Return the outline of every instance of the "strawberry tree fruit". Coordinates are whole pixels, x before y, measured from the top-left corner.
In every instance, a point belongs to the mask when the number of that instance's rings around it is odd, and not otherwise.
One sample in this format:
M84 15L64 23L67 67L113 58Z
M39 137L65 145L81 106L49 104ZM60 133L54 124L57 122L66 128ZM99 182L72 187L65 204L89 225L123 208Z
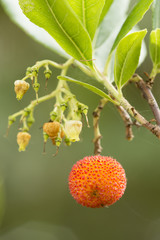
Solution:
M69 186L70 192L74 199L80 204L84 206L94 208L98 208L112 205L114 203L122 197L126 188L127 179L126 178L125 171L121 165L121 164L111 157L102 156L98 155L99 156L92 156L86 157L79 161L73 166L71 171L69 175Z

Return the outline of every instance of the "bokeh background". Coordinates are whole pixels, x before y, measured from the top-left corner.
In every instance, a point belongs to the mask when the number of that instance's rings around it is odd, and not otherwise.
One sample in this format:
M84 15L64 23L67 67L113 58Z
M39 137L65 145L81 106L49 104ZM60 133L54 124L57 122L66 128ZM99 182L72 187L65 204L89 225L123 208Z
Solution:
M58 156L54 158L55 148L51 143L47 143L47 154L43 156L43 139L41 127L49 118L49 113L52 109L54 102L50 101L37 106L35 113L36 121L31 130L32 139L25 153L19 153L16 141L16 136L18 129L18 123L14 124L10 130L8 138L4 137L7 125L7 116L25 107L35 96L32 90L27 93L22 101L18 102L15 97L13 86L14 81L23 77L28 66L32 66L37 60L50 59L62 63L64 59L37 43L29 37L10 20L0 6L0 180L0 217L1 225L0 236L1 240L67 240L101 240L108 239L113 240L117 239L122 240L160 240L160 141L148 131L142 128L134 128L135 139L131 142L126 142L124 125L114 105L108 104L102 112L100 123L102 135L103 155L109 155L117 159L125 168L128 180L127 189L122 199L109 208L91 209L80 206L71 196L68 189L68 175L74 163L85 156L93 154L93 128L84 127L80 142L74 143L71 147L61 146ZM128 85L124 90L125 97L146 117L151 120L152 115L148 106L138 90L134 85ZM89 106L89 121L92 126L92 113L99 101L99 97L80 87L69 84L72 90L80 101ZM56 76L60 73L54 68L52 77L49 81L47 93L44 89L45 82L41 73L41 86L40 94L43 95L50 92L57 84ZM137 71L144 77L143 71L150 72L152 66L149 56ZM76 68L71 68L69 75L85 81L91 81ZM151 12L148 12L140 24L141 28L147 27L151 31ZM158 75L153 90L155 96L160 105L160 83ZM145 41L148 45L149 33Z

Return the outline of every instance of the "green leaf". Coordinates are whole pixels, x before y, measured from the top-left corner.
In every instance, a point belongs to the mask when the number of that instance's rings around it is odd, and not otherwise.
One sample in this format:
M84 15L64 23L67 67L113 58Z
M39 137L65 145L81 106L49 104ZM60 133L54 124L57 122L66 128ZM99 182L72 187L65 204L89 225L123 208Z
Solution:
M99 22L99 24L102 22L107 13L110 8L111 4L112 6L113 0L105 0L105 4L102 11Z
M60 80L63 80L75 83L84 87L85 88L86 88L98 95L104 98L107 98L109 101L114 102L110 97L110 96L106 94L106 93L94 86L87 83L82 82L69 77L58 76L57 78Z
M123 87L123 85L127 83L127 82L132 76L134 74L138 64L140 53L142 41L145 36L147 32L146 28L145 30L144 30L130 34L123 38L119 43L116 51L115 60L114 72L115 82L119 90Z
M72 56L78 60L84 59L82 60L87 60L92 58L92 47L90 38L87 32L79 20L66 0L59 0L61 1L53 0L19 0L19 3L22 9L24 14L34 23L39 26L45 29L59 44L68 54ZM84 61L84 64L92 66L92 61Z
M154 0L140 0L135 6L131 12L130 13L123 25L113 45L111 51L112 52L116 47L120 41L135 25L141 20L153 1Z
M68 0L68 1L70 5L81 21L83 25L88 32L91 38L92 40L94 36L98 25L101 13L105 3L105 0L98 0L100 1L94 0Z
M100 25L96 34L95 42L95 46L93 58L97 60L95 60L96 67L97 65L100 70L100 71L104 71L104 68L106 60L109 54L117 35L125 20L127 15L128 7L129 9L130 0L114 0L108 12ZM113 80L114 82L114 77L113 75L114 71L112 71L114 68L110 71L112 74L112 80L108 74L109 81ZM114 55L113 57L113 64L114 62ZM120 6L124 5L123 6L123 7ZM118 11L116 10L119 9Z
M154 0L152 9L153 15L152 20L152 24L153 26L152 27L153 29L160 28L160 1L158 0Z
M159 68L160 66L160 28L156 28L158 29L152 31L150 35L150 52L151 58L153 62L153 64Z
M103 43L107 42L104 47L102 45L102 51L104 52L105 50L105 59L106 59L115 40L117 35L121 28L126 18L128 9L130 2L130 0L114 0L114 1L109 10L107 14L100 25L98 30L97 33L95 48L99 48ZM124 5L123 6L123 7L120 6ZM116 10L119 9L118 11ZM107 54L106 52L107 50Z
M23 31L35 40L51 50L62 56L66 58L68 58L70 57L59 45L53 38L50 34L43 29L31 22L23 13L19 5L18 0L0 0L1 2L1 4L4 9L6 13L11 19L14 23L18 25Z

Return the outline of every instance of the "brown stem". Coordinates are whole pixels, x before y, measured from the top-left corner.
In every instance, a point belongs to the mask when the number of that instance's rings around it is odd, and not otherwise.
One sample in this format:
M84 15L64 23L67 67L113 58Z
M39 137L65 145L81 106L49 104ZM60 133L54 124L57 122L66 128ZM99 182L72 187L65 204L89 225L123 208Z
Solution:
M156 136L160 139L160 127L156 125L154 125L148 121L133 107L126 101L128 100L123 99L122 103L121 101L121 106L123 106L131 116L135 118L139 123L150 131Z
M123 96L122 93L117 91L117 90L107 78L98 71L95 72L96 79L100 82L102 82L107 89L110 93L117 101L133 118L143 126L153 133L155 135L160 139L160 127L156 125L154 125L149 122L137 111L135 109Z
M134 138L133 132L132 131L132 127L133 123L130 117L130 116L125 109L121 106L116 105L118 106L115 107L119 110L118 111L120 114L124 122L126 130L126 139L130 141Z
M148 73L146 72L144 72L144 73L148 79L147 78L146 84L148 88L152 89L154 82L155 76L150 77Z
M142 91L143 95L143 96L147 101L152 111L156 121L157 125L160 126L160 110L156 100L155 99L151 91L151 90L146 83L140 76L136 75L134 76L136 77L138 81L136 81L136 84L141 91Z
M99 122L100 114L105 105L108 101L107 99L101 99L99 104L93 113L93 121L94 133L94 137L93 141L94 145L94 154L97 155L101 154L102 149L101 142L102 135L101 135L99 127Z

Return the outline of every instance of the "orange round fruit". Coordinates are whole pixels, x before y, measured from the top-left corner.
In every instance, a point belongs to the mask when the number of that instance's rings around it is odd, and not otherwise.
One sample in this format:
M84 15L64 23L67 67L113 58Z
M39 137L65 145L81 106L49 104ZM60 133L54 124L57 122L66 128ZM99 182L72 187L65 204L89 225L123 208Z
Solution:
M121 165L121 164L111 157L102 156L98 155L99 156L90 156L78 161L73 167L69 175L69 186L70 192L74 199L80 204L84 206L94 208L98 208L112 205L114 203L121 198L125 191L127 182L126 178L125 171Z

